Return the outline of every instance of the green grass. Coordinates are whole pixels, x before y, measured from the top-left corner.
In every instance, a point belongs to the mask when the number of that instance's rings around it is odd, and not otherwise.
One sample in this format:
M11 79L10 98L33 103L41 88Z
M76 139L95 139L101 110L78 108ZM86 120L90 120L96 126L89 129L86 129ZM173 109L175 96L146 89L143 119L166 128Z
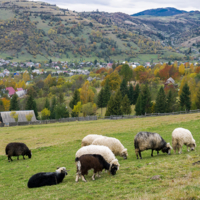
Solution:
M103 120L83 122L60 123L43 125L38 126L6 127L0 129L0 199L57 199L61 200L68 199L200 199L200 174L199 165L193 165L191 164L200 160L200 147L199 136L200 122L199 124L200 114L191 114L185 115L169 116L122 120ZM120 169L114 177L103 172L101 178L97 178L95 181L91 181L92 171L86 176L87 184L79 180L79 183L75 183L75 178L76 168L74 162L76 152L80 147L81 141L84 136L92 133L101 134L118 138L128 150L129 157L125 161L121 157L117 157L120 164ZM175 154L169 155L161 153L157 157L156 152L153 158L150 155L152 151L146 151L142 152L143 160L137 160L134 151L133 140L138 131L145 131L158 132L167 142L171 142L171 132L178 127L183 127L189 129L192 133L197 143L196 151L191 152L187 152L185 146L181 155ZM27 189L27 182L32 175L39 172L47 171L54 171L59 166L64 166L70 170L68 175L61 184L54 186L43 187L35 189ZM9 163L6 156L4 154L4 150L7 142L25 142L32 150L33 158L24 160L20 156L20 161L13 157L13 162ZM150 178L155 175L161 175L161 180L151 180Z

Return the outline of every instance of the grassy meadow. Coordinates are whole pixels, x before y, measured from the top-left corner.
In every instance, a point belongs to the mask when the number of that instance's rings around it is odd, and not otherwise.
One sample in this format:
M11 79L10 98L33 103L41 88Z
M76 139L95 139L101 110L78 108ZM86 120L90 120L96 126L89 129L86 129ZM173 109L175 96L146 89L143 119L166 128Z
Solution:
M200 114L182 115L130 119L124 120L103 120L83 122L60 123L52 124L31 126L5 127L0 129L0 200L18 199L22 200L29 199L56 199L60 200L71 199L159 199L200 199L200 165L193 165L191 164L200 160L200 141L199 137L200 123ZM114 177L104 172L101 177L92 182L92 171L86 176L87 184L79 180L79 183L75 183L75 177L76 169L74 161L76 151L80 148L82 138L88 134L93 134L95 133L118 138L128 150L129 156L127 160L117 156L120 164L120 169ZM175 154L169 155L161 153L157 156L155 151L152 159L150 150L142 152L143 160L137 160L134 151L134 147L133 143L134 137L139 131L149 131L159 133L166 141L171 143L171 132L178 127L188 128L192 133L197 145L196 151L188 152L184 145L182 155ZM39 172L54 172L58 166L64 166L69 170L69 174L65 178L62 183L54 186L50 186L33 189L27 189L27 182L32 175ZM20 160L13 156L13 162L8 162L5 153L5 146L10 142L24 142L32 151L32 158L24 160L20 155ZM151 180L150 178L156 175L161 175L160 180Z

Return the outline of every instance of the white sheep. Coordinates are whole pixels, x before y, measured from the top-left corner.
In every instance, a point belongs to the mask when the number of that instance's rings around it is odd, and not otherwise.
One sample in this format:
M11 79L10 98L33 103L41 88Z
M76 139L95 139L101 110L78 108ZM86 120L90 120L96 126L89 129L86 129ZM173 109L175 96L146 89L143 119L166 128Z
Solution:
M81 145L82 147L85 146L91 145L94 140L100 137L102 137L102 135L92 134L90 134L86 136L82 139L82 144Z
M121 143L118 139L112 137L108 137L104 136L102 137L98 137L98 138L94 140L92 144L95 145L102 145L106 146L113 152L115 156L120 156L124 158L125 159L127 159L128 155L127 150Z
M190 131L186 129L182 128L176 128L172 133L172 144L175 154L177 148L180 155L182 152L182 146L185 145L187 146L187 150L189 151L189 146L191 150L194 150L196 146L195 140L194 139Z
M119 165L119 163L112 151L107 147L106 146L94 145L88 145L90 146L85 146L80 148L76 153L75 157L77 158L78 156L78 158L83 155L89 154L93 154L100 155L110 164L111 167L114 163L115 166L116 164L119 170L120 163Z

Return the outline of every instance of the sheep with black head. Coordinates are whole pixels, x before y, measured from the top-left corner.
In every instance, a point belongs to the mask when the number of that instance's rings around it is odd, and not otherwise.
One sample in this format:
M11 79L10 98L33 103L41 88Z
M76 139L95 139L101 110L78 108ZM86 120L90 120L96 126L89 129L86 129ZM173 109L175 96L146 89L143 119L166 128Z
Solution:
M104 156L93 154L94 155L87 154L85 155L83 155L78 158L79 157L76 157L75 162L76 162L77 170L76 180L74 181L78 182L80 176L84 182L86 182L85 175L89 174L88 173L88 170L93 169L94 169L93 176L92 175L92 180L95 180L96 173L99 177L99 172L102 172L103 169L108 170L109 170L112 175L115 175L118 168L118 166L114 164L110 165L103 157Z
M57 168L56 172L44 172L38 173L34 175L29 179L28 184L27 183L28 188L34 188L38 187L47 186L55 185L61 183L67 174L68 174L66 168L64 167L59 167L61 168Z

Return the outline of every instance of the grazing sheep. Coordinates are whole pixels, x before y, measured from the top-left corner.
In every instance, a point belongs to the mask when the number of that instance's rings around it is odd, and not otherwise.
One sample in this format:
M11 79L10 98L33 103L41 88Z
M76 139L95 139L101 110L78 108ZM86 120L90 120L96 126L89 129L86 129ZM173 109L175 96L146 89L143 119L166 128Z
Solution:
M90 134L86 136L82 139L82 144L81 145L82 147L85 146L91 145L94 140L100 137L102 137L102 135L92 134Z
M175 154L177 148L180 155L182 152L182 146L184 145L188 146L187 147L188 152L190 147L191 150L194 150L196 146L195 140L194 139L190 131L186 129L182 128L176 128L172 133L172 144Z
M56 172L44 172L38 173L34 175L29 179L28 184L27 183L28 188L32 188L45 186L49 186L58 184L62 182L65 176L66 174L67 176L67 171L65 167L60 167L62 168L57 168Z
M118 139L112 137L108 137L104 136L102 137L98 137L98 138L94 140L92 144L95 145L103 145L109 147L109 149L113 152L115 156L120 156L124 158L124 159L128 159L127 158L128 155L127 150L121 143Z
M95 145L88 145L90 146L85 146L80 148L76 153L76 158L86 154L97 154L102 156L110 165L111 167L112 165L113 164L114 164L118 166L118 170L120 165L120 163L119 165L117 158L116 160L115 156L109 148L105 146Z
M86 180L84 176L88 174L88 170L93 169L94 169L93 176L92 175L92 180L96 180L95 179L96 172L98 177L99 175L99 171L100 173L103 169L108 170L110 171L112 175L115 175L118 168L117 165L112 164L112 166L111 167L109 163L105 162L107 161L100 155L93 155L87 154L76 158L75 160L77 168L77 173L75 181L78 182L79 177L81 176L83 181L86 182Z
M6 146L5 151L5 152L8 158L8 161L11 161L9 160L14 161L11 158L11 156L17 156L18 161L19 160L19 156L22 155L23 157L23 159L25 159L24 156L27 155L30 159L32 155L31 152L27 146L23 143L10 143Z
M170 145L170 143L166 143L164 139L157 133L145 132L139 132L135 137L134 141L135 151L138 160L138 152L141 160L142 159L141 152L145 150L152 149L151 157L152 156L153 158L153 151L156 150L158 155L160 150L162 150L163 153L167 153L170 154L170 150L173 148Z

